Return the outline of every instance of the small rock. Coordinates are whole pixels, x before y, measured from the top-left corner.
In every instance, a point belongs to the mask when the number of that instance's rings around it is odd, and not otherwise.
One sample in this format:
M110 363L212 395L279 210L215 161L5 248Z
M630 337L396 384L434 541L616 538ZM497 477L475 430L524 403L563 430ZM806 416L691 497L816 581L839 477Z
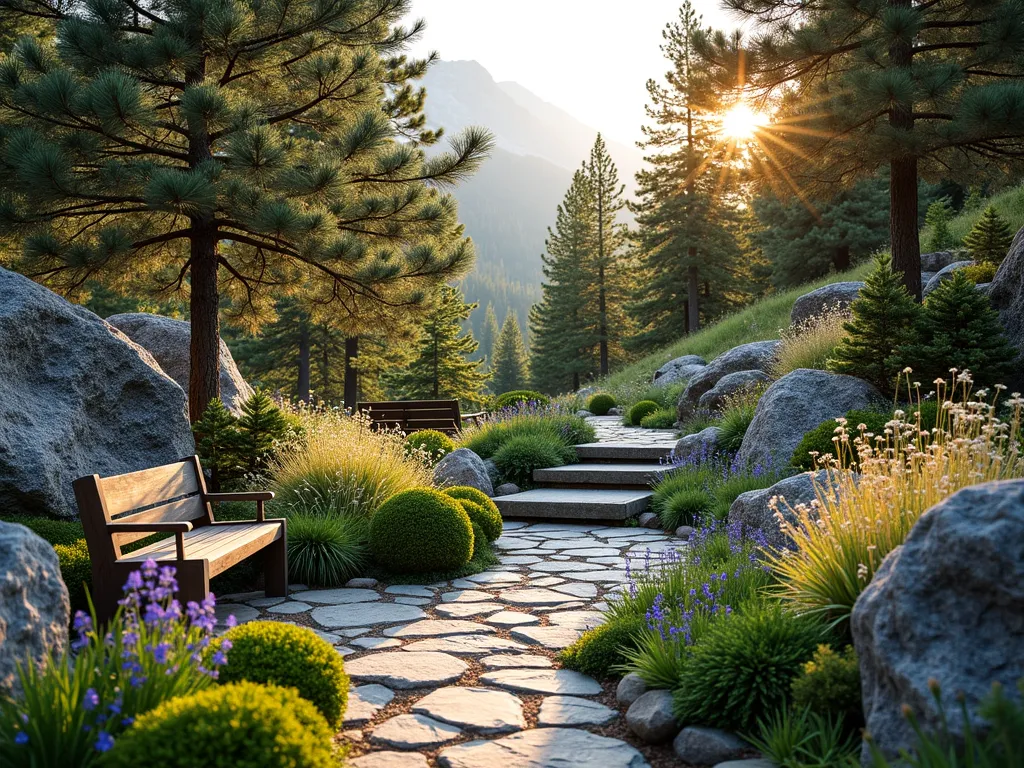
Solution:
M619 416L623 415L623 410L620 406L615 406L610 408L607 415L612 416Z
M962 268L973 265L974 261L957 261L952 263L938 271L923 287L922 296L926 297L938 287L943 282L952 278L955 271Z
M577 411L575 415L581 418L585 418L590 417L594 415L593 413L584 409L582 409Z
M711 765L740 758L750 746L737 736L721 729L699 726L690 726L683 729L676 737L673 743L674 753L685 762L700 765Z
M520 487L513 483L503 483L495 488L494 493L496 497L511 495L520 493L521 491Z
M638 674L632 672L627 674L620 680L616 690L616 700L619 705L627 707L631 705L642 695L648 690L648 686Z
M650 512L639 514L638 523L640 527L652 529L661 529L661 524L657 514Z
M385 686L377 684L354 686L350 691L345 716L344 724L350 727L362 724L372 719L379 711L390 703L394 697L394 693Z
M441 459L434 469L434 478L438 486L467 486L475 488L490 496L494 495L493 484L485 462L474 452L465 448L459 448Z
M358 578L353 578L346 582L345 587L352 588L371 588L376 587L379 583L377 579L365 577L356 577Z
M692 536L695 530L692 526L684 525L678 527L675 531L675 535L679 538L687 540Z
M660 744L672 739L679 730L673 714L673 700L671 692L666 690L652 690L643 694L630 705L626 715L627 726L640 738L648 744Z

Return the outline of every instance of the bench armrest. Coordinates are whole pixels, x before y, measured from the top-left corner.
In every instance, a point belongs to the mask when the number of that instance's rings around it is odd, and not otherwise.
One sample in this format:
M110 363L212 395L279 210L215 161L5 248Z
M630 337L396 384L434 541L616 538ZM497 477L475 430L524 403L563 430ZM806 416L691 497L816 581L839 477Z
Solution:
M257 505L257 522L265 522L265 512L264 503L274 498L274 493L269 491L256 491L252 492L222 493L205 493L204 500L208 502L255 501Z
M183 534L194 529L192 523L187 521L178 521L175 522L107 523L106 527L108 532L112 534L119 533L148 532L156 533L163 532L171 532L175 533L176 553L179 561L184 560L184 543Z

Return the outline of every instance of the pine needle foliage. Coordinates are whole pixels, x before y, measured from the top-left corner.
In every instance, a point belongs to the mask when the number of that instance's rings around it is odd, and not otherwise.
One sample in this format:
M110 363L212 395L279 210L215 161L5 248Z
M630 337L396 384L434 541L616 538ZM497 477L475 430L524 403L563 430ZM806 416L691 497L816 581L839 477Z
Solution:
M943 251L954 245L954 240L950 231L949 225L953 217L953 211L947 198L942 198L931 203L928 208L925 219L925 224L928 229L928 236L922 245L924 249L929 252Z
M490 388L493 394L498 394L525 389L529 382L529 357L523 341L518 320L514 312L508 312L495 343L492 363Z
M233 311L255 325L272 316L275 295L298 289L311 301L333 304L335 313L369 327L403 309L422 307L439 285L464 275L473 265L473 248L458 222L455 200L443 190L472 173L491 143L482 129L470 129L451 140L451 150L427 157L422 146L436 142L441 134L424 128L424 91L413 85L431 61L405 57L404 47L419 35L423 23L403 26L411 0L298 0L286 3L180 0L143 4L128 0L87 0L67 4L10 0L6 3L57 23L59 46L23 37L0 65L0 182L6 193L0 203L0 234L21 244L17 269L65 294L83 293L88 280L159 295L178 290L189 293L192 330L191 414L196 420L218 392L219 305L228 298Z
M1007 222L1001 217L995 207L989 206L972 229L964 239L964 244L973 260L984 263L999 265L1006 256L1014 237L1014 233Z

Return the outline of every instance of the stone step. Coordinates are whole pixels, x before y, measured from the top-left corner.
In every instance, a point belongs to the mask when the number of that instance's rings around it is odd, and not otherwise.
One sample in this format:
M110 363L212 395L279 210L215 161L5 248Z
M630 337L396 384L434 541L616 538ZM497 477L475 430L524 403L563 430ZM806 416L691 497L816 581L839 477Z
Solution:
M582 463L596 462L624 462L637 463L644 462L659 463L668 458L674 447L674 443L651 443L647 444L626 442L595 442L576 446L577 455Z
M651 496L649 491L636 490L586 489L564 489L542 488L511 495L493 498L504 519L521 518L566 519L582 520L623 521L644 512L648 507Z
M618 488L645 489L662 474L671 469L671 465L661 465L650 463L586 463L534 470L533 477L534 481L548 487L599 488L610 486Z

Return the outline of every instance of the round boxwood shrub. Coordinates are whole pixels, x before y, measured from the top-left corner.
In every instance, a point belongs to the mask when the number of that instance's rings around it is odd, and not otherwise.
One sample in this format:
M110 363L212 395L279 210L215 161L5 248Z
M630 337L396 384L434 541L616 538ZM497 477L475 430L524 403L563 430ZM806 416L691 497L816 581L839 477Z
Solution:
M791 461L794 467L807 470L817 469L816 461L827 454L836 455L836 445L833 441L838 423L833 419L829 419L805 434L793 454ZM891 415L872 410L850 410L845 416L847 420L846 428L851 439L851 450L853 446L853 439L858 436L858 426L862 423L866 425L867 431L879 435L883 433L887 422L891 420ZM818 456L812 456L810 452L816 452Z
M445 456L455 450L455 445L451 438L441 432L434 430L423 430L409 435L405 441L407 452L419 451L427 455L432 463L435 463Z
M647 429L670 429L674 427L677 420L677 414L675 409L662 408L643 417L640 421L640 427Z
M379 564L391 571L401 573L420 573L455 570L466 564L473 555L473 534L470 518L459 502L439 491L427 488L419 488L398 493L380 506L371 521L370 534L371 550Z
M550 404L550 399L546 396L538 392L529 390L514 390L498 395L493 402L493 410L500 410L532 402L542 406Z
M642 617L630 616L617 617L606 623L585 632L571 645L562 651L559 657L564 667L593 677L604 678L609 676L621 666L628 662L627 654L638 649L638 641L645 627Z
M643 400L633 405L630 409L628 415L629 423L634 426L639 426L643 418L661 409L660 404L652 400Z
M456 486L443 489L443 493L459 501L470 517L471 522L478 524L483 530L489 542L493 542L501 535L503 528L503 521L497 506L486 494L478 489L467 486Z
M88 610L88 602L86 598L86 589L91 583L91 564L87 544L84 539L80 539L70 544L54 544L54 549L57 553L61 576L69 592L71 610Z
M595 415L600 416L606 415L610 409L616 406L616 400L611 394L605 393L599 393L592 396L587 403L586 409Z
M220 671L219 679L226 683L245 681L294 688L298 690L300 696L313 704L333 729L340 727L347 704L349 680L344 670L342 658L330 643L320 638L310 628L279 622L252 622L232 628L224 635L232 644L227 654L227 663Z
M750 613L721 617L708 628L681 669L678 686L674 693L674 711L678 721L695 725L710 725L742 733L753 731L759 718L765 718L788 704L792 682L823 639L824 630L816 620L784 612L779 605L752 608Z
M493 459L504 481L513 483L522 488L532 487L533 482L533 470L564 465L566 446L555 438L542 434L524 434L510 439L495 453Z
M471 556L471 560L475 558L488 546L486 533L484 531L478 523L474 521L471 524L473 535L473 550Z
M104 758L104 765L116 768L135 768L146 765L168 768L327 768L338 765L332 754L332 731L313 705L299 696L295 690L244 682L212 688L192 695L172 698L139 717L133 726L122 734Z

